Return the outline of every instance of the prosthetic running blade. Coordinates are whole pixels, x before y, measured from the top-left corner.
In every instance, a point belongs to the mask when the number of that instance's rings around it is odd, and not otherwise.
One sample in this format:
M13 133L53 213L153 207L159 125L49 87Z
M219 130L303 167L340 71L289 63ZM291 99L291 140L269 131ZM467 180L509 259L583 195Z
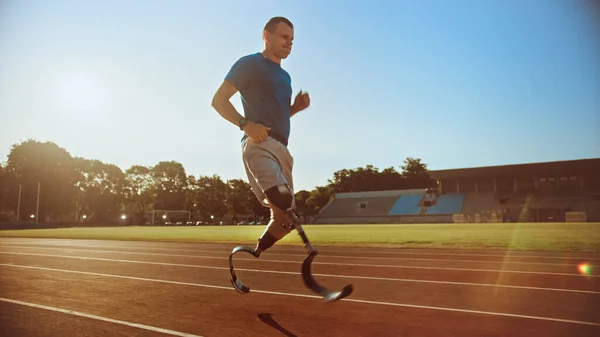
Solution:
M351 295L354 289L351 284L345 286L339 291L332 291L319 284L314 278L312 274L312 263L315 257L318 253L317 250L312 247L301 225L296 224L295 227L309 252L308 256L303 260L301 271L302 279L306 287L323 298L325 302L334 302ZM250 292L250 287L246 286L237 276L234 269L233 261L233 257L236 253L243 252L247 253L257 258L259 257L252 248L245 246L238 246L234 248L229 257L229 264L231 276L231 282L234 288L240 293L245 294Z
M242 281L238 278L234 270L233 259L233 255L239 252L245 252L249 254L258 258L258 256L252 248L245 246L238 246L234 248L229 257L229 265L231 276L231 282L235 290L243 294L250 292L250 288L248 286L244 285Z
M304 261L302 265L302 276L305 286L313 291L323 297L326 302L333 302L348 296L353 292L353 287L351 284L343 287L341 291L334 292L322 286L313 278L311 269L311 265L314 258L318 253L316 250L313 250Z
M302 278L305 286L322 297L325 302L334 302L351 295L354 289L352 284L345 285L340 291L332 291L319 284L314 278L312 274L312 268L311 270L312 263L316 255L318 255L318 251L312 247L301 225L297 225L296 227L305 245L309 250L309 254L302 263Z

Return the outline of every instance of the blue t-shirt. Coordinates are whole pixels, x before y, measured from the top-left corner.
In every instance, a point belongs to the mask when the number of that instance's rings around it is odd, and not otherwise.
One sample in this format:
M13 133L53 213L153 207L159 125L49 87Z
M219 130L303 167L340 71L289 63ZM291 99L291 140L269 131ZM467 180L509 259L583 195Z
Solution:
M236 61L224 79L230 82L240 91L245 117L253 122L262 124L272 129L268 131L270 136L278 140L287 146L290 133L290 109L292 92L290 75L277 63L265 57L260 52L242 57Z

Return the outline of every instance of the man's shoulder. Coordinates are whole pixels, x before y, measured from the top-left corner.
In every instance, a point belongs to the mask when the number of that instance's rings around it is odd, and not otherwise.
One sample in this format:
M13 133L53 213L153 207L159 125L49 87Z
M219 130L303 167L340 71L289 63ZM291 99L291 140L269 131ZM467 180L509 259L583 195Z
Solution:
M260 53L257 52L257 53L248 54L241 57L235 62L237 63L246 64L250 64L258 62L261 60Z

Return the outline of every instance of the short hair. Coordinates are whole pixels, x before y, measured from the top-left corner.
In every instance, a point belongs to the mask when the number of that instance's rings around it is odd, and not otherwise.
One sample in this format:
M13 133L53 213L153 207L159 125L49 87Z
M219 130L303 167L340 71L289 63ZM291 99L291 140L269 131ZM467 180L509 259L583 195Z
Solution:
M291 27L293 30L293 25L290 20L286 19L288 18L277 16L279 17L274 17L269 20L266 24L264 28L264 30L266 30L271 33L275 32L276 26L280 23L284 23Z

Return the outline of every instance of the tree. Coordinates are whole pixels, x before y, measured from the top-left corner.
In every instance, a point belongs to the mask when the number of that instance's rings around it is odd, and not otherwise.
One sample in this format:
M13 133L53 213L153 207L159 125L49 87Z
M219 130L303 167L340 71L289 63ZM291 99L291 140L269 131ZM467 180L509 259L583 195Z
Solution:
M333 175L333 179L328 179L329 186L331 186L334 191L340 193L345 192L349 192L353 191L354 187L353 179L352 170L346 169L336 171Z
M427 165L421 162L421 159L416 159L411 157L407 157L404 161L404 165L401 166L402 170L402 176L407 179L414 178L420 178L428 175L427 171Z
M238 221L238 215L244 215L250 213L252 207L251 198L255 198L253 193L249 184L243 180L239 179L232 179L227 182L228 187L226 196L228 211L233 217L233 221L236 222Z
M405 183L401 174L396 171L393 167L387 168L382 171L372 165L366 165L366 167L361 167L354 169L343 169L334 173L333 180L328 180L329 185L335 193L351 192L376 191L384 190L403 189Z
M379 177L380 182L378 186L380 188L377 190L393 190L404 189L406 186L406 182L402 175L393 167L389 167L380 172Z
M411 157L407 157L404 161L404 165L401 166L402 170L402 177L406 180L407 184L407 188L422 188L435 187L436 183L435 181L429 177L427 166L426 164L421 162L421 159L416 159Z
M334 192L331 187L327 186L323 187L317 187L312 191L310 193L310 197L306 200L306 205L312 209L315 215L326 205L327 205L334 195Z
M270 209L264 206L260 203L252 191L252 196L249 196L250 209L253 215L254 219L254 221L258 221L259 216L260 217L265 218L270 218Z
M143 221L143 212L150 210L153 203L156 198L156 188L154 178L153 179L151 168L147 166L138 165L134 165L125 171L125 188L127 207L137 213L138 213L138 222Z
M84 158L73 158L66 150L51 142L27 141L13 145L5 165L0 165L0 218L13 220L17 204L19 186L22 186L21 209L21 220L36 212L38 182L41 184L40 203L40 218L48 217L53 221L74 220L85 213L88 217L126 210L136 212L141 220L146 210L188 210L200 214L207 221L212 216L221 217L228 213L236 217L243 214L253 213L255 220L259 217L269 217L269 209L260 204L250 187L244 180L232 179L225 182L217 175L196 177L187 174L182 164L176 161L162 161L153 166L133 165L123 173L118 166ZM381 170L372 165L350 169L342 169L333 173L326 186L320 186L311 191L302 190L296 193L296 205L299 213L306 215L315 215L331 200L335 193L435 187L437 183L429 177L427 165L418 158L407 157L399 172L393 166Z
M195 196L194 201L197 206L198 211L201 215L204 221L208 221L212 216L219 217L223 217L227 212L226 197L227 199L227 185L217 174L212 176L200 176L196 181L195 191L194 196Z
M328 180L328 186L336 193L353 192L376 191L433 187L434 183L428 176L426 164L422 163L420 159L415 159L410 157L405 160L405 164L402 168L402 173L400 173L393 167L388 167L381 171L372 165L368 165L353 169L343 169L334 173L333 178Z
M295 194L295 200L296 206L298 213L305 215L312 215L314 211L311 206L307 206L307 201L310 197L310 192L305 190L301 190Z
M182 164L175 161L163 161L152 167L151 172L156 190L156 194L154 202L154 209L167 210L183 210L186 202L186 189L188 188L188 184L186 172Z
M13 219L14 213L14 209L13 205L16 206L16 199L13 199L13 193L19 188L15 185L16 188L12 188L12 180L9 174L4 165L0 164L0 221L8 221Z
M187 178L187 186L185 190L185 197L184 210L195 212L197 211L197 205L195 199L195 195L197 191L198 187L198 185L196 179L193 175L189 174Z
M73 203L76 192L74 184L76 177L74 169L74 160L66 150L51 142L40 142L33 140L29 140L13 145L9 154L6 169L14 178L14 183L22 186L21 214L36 214L38 183L40 184L39 209L40 222L47 217L55 221L72 219L73 210Z
M120 168L112 164L107 164L97 160L90 160L76 157L74 166L77 173L77 178L75 184L78 190L78 196L79 206L78 213L84 214L91 220L102 221L107 220L108 212L116 212L122 210L126 195L126 179L125 175Z

